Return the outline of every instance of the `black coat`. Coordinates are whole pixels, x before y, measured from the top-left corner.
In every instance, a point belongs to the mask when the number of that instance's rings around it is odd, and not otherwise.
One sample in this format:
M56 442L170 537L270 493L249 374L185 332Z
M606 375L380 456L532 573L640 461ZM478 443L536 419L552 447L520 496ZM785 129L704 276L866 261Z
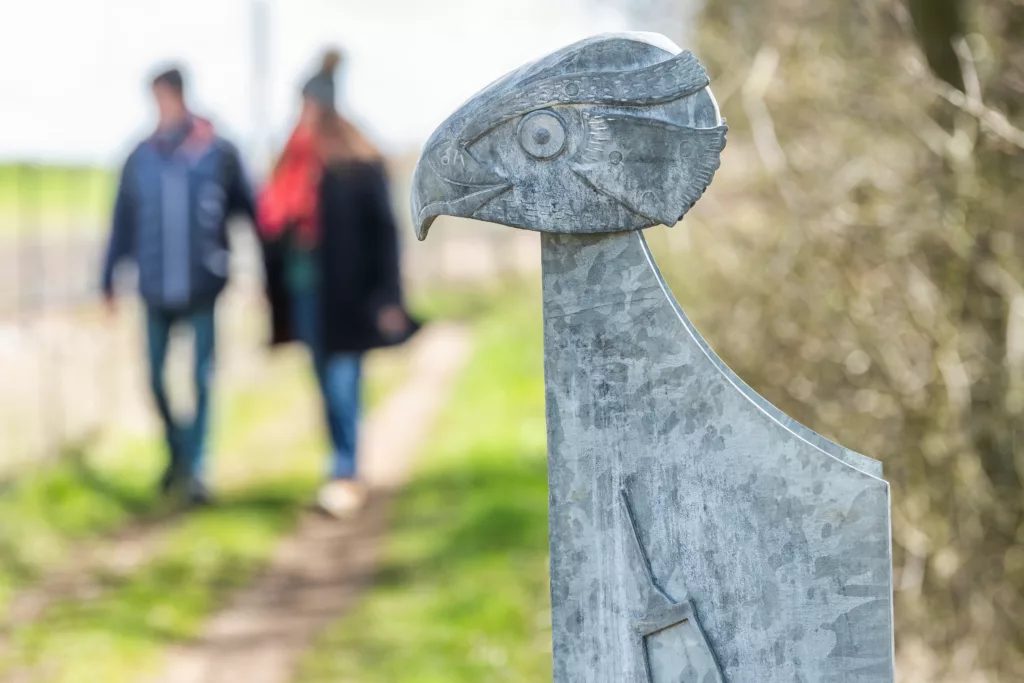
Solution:
M385 171L381 165L360 162L332 166L325 169L320 188L320 242L316 252L319 269L319 300L321 304L323 348L326 353L359 352L405 342L420 326L409 317L409 333L399 338L385 338L377 327L377 315L383 307L403 304L400 274L397 232L389 200ZM283 241L263 244L267 293L272 313L272 344L281 344L296 340L292 323L291 297L285 282L285 247Z

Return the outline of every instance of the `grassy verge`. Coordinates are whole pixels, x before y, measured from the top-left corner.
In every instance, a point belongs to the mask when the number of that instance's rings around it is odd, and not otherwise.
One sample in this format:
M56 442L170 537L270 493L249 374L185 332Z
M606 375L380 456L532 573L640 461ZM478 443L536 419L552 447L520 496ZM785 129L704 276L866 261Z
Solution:
M69 555L81 543L96 541L131 522L144 524L172 513L175 506L157 495L155 484L167 459L161 440L126 438L112 433L92 443L75 446L54 466L30 470L12 481L0 496L0 575L0 614L15 590L29 585L52 568L70 560ZM214 413L214 466L215 471L248 457L245 447L257 425L271 418L303 392L313 391L293 358L277 365L268 384L243 391L226 392Z
M246 584L270 556L278 540L288 533L320 481L325 449L313 383L302 354L292 353L277 358L268 380L246 392L232 393L215 413L215 451L211 471L219 494L217 506L178 518L162 540L155 556L128 576L90 576L95 594L88 600L57 602L36 621L14 628L0 657L0 678L31 670L32 680L68 683L103 680L115 683L134 681L158 664L164 647L195 635L205 619L232 589ZM27 585L47 567L69 561L69 550L141 516L159 514L166 505L158 500L152 487L165 458L158 443L146 442L131 448L87 452L77 464L69 462L22 480L0 500L0 513L7 522L0 535L5 541L0 557L0 585L9 589ZM370 360L367 385L369 407L383 396L387 388L399 383L400 351Z
M407 631L402 656L416 667L431 657L438 675L414 680L480 680L480 672L507 668L501 658L513 657L523 680L543 680L549 668L546 584L546 493L544 472L542 393L536 296L523 305L518 297L495 303L493 293L466 297L453 293L422 298L416 307L428 319L446 317L479 320L479 334L486 347L439 432L427 462L399 508L401 517L381 582L366 606L390 614L408 610L418 623L434 623L435 635L417 643ZM314 390L301 355L292 354L266 379L245 393L227 393L216 415L213 474L222 498L217 507L178 518L162 538L155 555L129 575L90 576L93 591L89 599L57 602L36 620L0 636L0 679L31 671L29 680L68 683L99 680L122 683L148 678L167 646L193 637L231 589L246 584L268 559L277 541L287 534L321 478L323 449ZM69 563L72 550L136 519L166 512L151 488L164 460L160 444L147 441L88 449L79 460L24 478L0 497L0 591L29 584L48 567ZM371 358L366 399L370 406L401 382L408 364L400 351ZM350 664L370 652L393 648L388 631L368 631L346 646ZM385 668L347 680L407 680ZM342 637L354 627L342 625L331 636ZM293 425L284 431L263 428L284 423Z
M108 215L113 199L115 176L109 170L87 167L65 167L22 164L0 165L0 239L12 239L18 236L59 236L84 233L93 230Z
M311 492L316 477L310 474L226 495L218 506L189 516L176 528L157 557L131 576L109 580L100 594L92 600L64 603L50 610L43 619L15 633L12 644L17 655L7 662L8 670L32 669L36 680L60 682L133 681L156 665L159 652L168 644L181 641L195 634L204 620L229 590L246 584L269 557L278 539L290 529L298 513L298 503Z
M477 326L478 350L443 417L413 481L399 497L382 570L374 587L356 610L330 629L307 656L298 679L304 683L352 681L375 683L539 682L550 679L550 630L547 567L547 502L541 336L539 296L519 296L490 302L489 311ZM453 303L439 300L438 308L451 312ZM463 299L457 306L475 308Z
M0 496L0 519L5 520L0 530L0 613L16 589L29 585L50 567L65 561L70 548L76 543L98 536L124 525L131 519L155 515L160 507L151 490L151 481L157 476L158 454L154 443L131 441L114 448L105 445L97 457L116 464L116 468L100 480L80 458L72 457L46 470L34 471L20 478L15 486Z

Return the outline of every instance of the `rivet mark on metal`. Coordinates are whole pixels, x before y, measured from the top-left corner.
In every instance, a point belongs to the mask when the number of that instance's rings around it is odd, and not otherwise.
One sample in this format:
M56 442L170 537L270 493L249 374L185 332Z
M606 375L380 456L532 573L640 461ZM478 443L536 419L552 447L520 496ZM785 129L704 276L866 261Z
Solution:
M645 669L647 683L667 683L682 680L679 676L689 673L695 683L725 683L725 679L705 634L697 618L694 606L690 600L678 601L671 597L658 581L640 535L637 523L627 489L621 488L620 497L643 569L650 585L668 604L661 608L652 611L632 623L633 631L638 637Z

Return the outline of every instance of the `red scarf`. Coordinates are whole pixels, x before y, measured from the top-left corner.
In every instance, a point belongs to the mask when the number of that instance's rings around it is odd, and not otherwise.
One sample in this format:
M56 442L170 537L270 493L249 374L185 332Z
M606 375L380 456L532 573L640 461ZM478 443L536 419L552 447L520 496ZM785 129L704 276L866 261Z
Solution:
M261 231L267 239L280 238L288 227L294 229L298 240L305 246L312 246L318 241L319 223L319 187L322 171L322 164L317 148L315 131L301 126L296 128L286 145L268 184L259 196L257 211Z

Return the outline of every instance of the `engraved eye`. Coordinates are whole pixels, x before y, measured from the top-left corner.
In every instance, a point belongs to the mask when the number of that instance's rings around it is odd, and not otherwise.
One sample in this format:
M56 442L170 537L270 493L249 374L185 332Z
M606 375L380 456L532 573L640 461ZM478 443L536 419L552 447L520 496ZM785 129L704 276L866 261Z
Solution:
M533 157L539 159L550 159L559 155L563 150L566 140L566 129L560 117L550 111L539 111L528 114L520 123L518 133L520 143L524 150Z

